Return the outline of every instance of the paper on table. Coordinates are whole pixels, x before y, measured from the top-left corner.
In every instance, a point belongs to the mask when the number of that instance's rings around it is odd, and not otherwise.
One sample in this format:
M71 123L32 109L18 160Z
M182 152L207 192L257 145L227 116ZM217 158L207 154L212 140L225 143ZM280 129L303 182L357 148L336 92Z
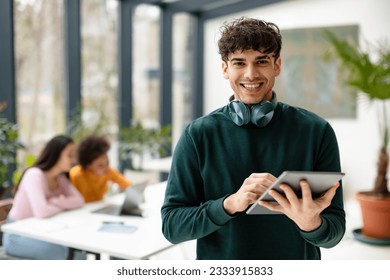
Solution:
M136 226L128 225L117 223L106 223L108 224L103 224L98 230L98 231L105 232L124 233L132 234L133 233L137 230L137 228Z

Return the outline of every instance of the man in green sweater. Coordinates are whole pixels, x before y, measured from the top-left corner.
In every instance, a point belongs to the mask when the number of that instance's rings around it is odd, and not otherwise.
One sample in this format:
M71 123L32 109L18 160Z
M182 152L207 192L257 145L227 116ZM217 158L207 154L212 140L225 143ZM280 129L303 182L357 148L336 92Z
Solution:
M247 215L245 211L276 179L284 170L321 171L340 171L339 149L334 131L328 122L311 112L279 102L273 89L274 83L281 70L281 37L279 29L275 24L248 18L240 18L223 26L218 45L222 60L223 75L229 81L234 94L227 105L194 121L186 127L175 149L164 202L162 209L163 231L166 238L174 243L197 239L197 259L321 259L320 247L329 248L338 244L345 232L345 218L341 182L334 185L320 198L312 199L309 184L301 181L302 199L298 198L289 186L284 186L284 195L270 192L279 205L263 204L268 209L282 213L278 215Z

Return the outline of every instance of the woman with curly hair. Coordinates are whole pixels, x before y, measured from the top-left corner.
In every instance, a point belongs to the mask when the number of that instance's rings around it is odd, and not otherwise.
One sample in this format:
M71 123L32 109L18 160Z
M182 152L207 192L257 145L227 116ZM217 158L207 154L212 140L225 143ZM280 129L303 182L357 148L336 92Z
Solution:
M108 183L111 182L118 184L121 189L124 189L129 186L133 185L133 182L129 181L121 172L110 167L108 153L110 146L108 141L105 137L96 135L90 135L81 140L78 146L77 152L78 162L80 164L72 168L70 172L70 179L83 196L86 202L91 202L101 200L104 196L108 189Z

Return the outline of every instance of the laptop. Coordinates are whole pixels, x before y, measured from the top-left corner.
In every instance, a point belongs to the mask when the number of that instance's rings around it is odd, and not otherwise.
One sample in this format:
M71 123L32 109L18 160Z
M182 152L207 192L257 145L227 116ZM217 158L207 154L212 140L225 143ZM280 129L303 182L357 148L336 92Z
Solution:
M122 205L117 205L111 204L98 209L92 212L93 213L105 214L110 215L125 215L138 216L142 216L142 209L140 209L140 205L144 202L144 192L148 182L144 180L143 182L137 183L133 185L126 188L124 192L125 192L125 198Z

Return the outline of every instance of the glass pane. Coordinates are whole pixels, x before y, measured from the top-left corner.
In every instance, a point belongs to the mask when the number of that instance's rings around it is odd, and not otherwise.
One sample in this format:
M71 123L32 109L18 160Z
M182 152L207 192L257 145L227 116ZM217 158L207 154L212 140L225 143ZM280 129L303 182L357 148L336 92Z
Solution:
M94 133L104 134L114 139L118 133L117 121L118 119L117 108L117 14L118 4L116 0L107 0L103 1L80 1L81 5L81 21L82 51L81 55L82 63L82 112L83 132L73 137L78 140L87 134Z
M158 7L149 5L138 5L135 10L133 22L133 120L136 122L141 122L145 128L155 128L159 127L159 77L158 73L159 67L159 25L160 11Z
M191 16L183 13L175 15L173 19L173 64L174 69L173 92L173 130L172 128L173 143L176 143L184 128L193 118L193 108L192 104L194 101L194 96L199 93L194 92L192 86L192 61L193 49L195 45L192 38L191 29L193 22Z
M63 0L15 0L14 5L15 39L15 55L17 104L17 119L20 126L20 132L21 138L27 149L19 153L19 167L23 168L26 154L38 154L43 144L55 134L64 132L65 128L64 84L63 33Z
M159 8L149 5L138 5L135 11L133 35L133 103L134 121L140 121L146 127L150 127L154 128L159 126L159 104L160 100L159 91L159 76L158 71L160 71L159 58L159 50L160 38L159 36L160 12ZM193 45L191 41L190 27L192 23L191 16L183 13L173 16L173 66L174 70L173 77L173 114L172 127L173 143L175 143L181 133L184 126L192 119L193 113L192 109L193 93L190 86L191 74L191 67L189 67L193 50Z

